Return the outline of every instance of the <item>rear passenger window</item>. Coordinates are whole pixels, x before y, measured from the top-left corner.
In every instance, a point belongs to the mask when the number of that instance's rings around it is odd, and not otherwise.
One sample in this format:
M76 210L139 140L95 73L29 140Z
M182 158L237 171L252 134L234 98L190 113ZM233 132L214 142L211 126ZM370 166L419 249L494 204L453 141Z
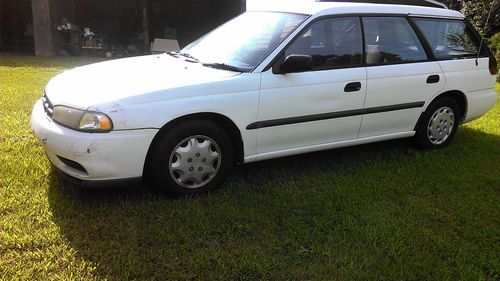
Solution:
M367 65L378 65L402 63L424 61L428 59L424 49L414 31L406 18L398 17L364 17L363 22L366 46L366 59Z
M363 54L361 27L360 21L358 17L347 17L343 18L333 18L320 20L314 23L293 42L285 52L285 57L293 54L308 55L312 56L313 60L313 70L322 70L351 67L362 66L362 52Z
M475 57L477 54L478 48L476 40L472 40L473 36L472 32L463 21L459 20L439 19L419 18L414 20L418 27L422 32L429 43L436 58L441 59L467 57Z

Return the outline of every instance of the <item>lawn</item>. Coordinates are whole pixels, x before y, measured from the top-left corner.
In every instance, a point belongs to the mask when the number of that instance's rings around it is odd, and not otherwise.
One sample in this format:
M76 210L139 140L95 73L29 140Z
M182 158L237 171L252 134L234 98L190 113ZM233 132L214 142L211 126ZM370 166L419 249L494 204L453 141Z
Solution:
M48 59L0 55L0 280L187 280L500 280L500 103L483 118L461 126L453 144L439 151L423 152L416 149L406 139L256 163L238 167L220 190L209 195L174 200L155 195L140 187L105 190L85 190L63 185L57 173L52 170L42 148L36 141L29 128L30 108L42 94L43 87L50 78L67 68L89 62L83 59L73 60L62 58ZM82 81L74 87L84 87L93 81Z

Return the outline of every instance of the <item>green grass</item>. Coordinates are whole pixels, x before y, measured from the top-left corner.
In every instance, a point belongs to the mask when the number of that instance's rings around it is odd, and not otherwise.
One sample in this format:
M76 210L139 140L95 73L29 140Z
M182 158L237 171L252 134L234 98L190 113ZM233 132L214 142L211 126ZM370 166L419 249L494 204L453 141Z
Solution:
M53 172L41 146L37 143L29 128L30 110L49 79L66 68L87 62L79 60L0 56L0 279L43 280L184 280L188 279L213 280L500 280L500 103L483 118L461 126L453 145L439 151L423 152L416 150L406 141L393 141L263 162L237 167L222 189L212 194L175 200L156 196L138 187L108 190L84 190L62 185L59 176Z

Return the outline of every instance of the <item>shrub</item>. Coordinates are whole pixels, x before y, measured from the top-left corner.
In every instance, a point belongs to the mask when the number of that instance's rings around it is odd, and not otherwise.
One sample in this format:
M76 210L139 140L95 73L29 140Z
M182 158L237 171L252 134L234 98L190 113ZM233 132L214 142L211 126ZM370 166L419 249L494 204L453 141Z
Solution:
M489 39L488 38L489 46L489 47L495 55L497 62L500 62L500 32L498 32ZM500 74L498 75L497 76L497 82L500 82Z

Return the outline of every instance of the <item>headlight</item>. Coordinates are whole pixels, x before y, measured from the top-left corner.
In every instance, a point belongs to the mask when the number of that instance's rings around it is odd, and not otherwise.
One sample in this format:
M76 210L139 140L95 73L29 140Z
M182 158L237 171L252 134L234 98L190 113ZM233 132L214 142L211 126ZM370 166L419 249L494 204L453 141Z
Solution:
M104 113L82 110L64 106L54 106L53 116L52 117L55 122L63 126L76 130L90 132L108 132L113 129L113 125L111 119Z

